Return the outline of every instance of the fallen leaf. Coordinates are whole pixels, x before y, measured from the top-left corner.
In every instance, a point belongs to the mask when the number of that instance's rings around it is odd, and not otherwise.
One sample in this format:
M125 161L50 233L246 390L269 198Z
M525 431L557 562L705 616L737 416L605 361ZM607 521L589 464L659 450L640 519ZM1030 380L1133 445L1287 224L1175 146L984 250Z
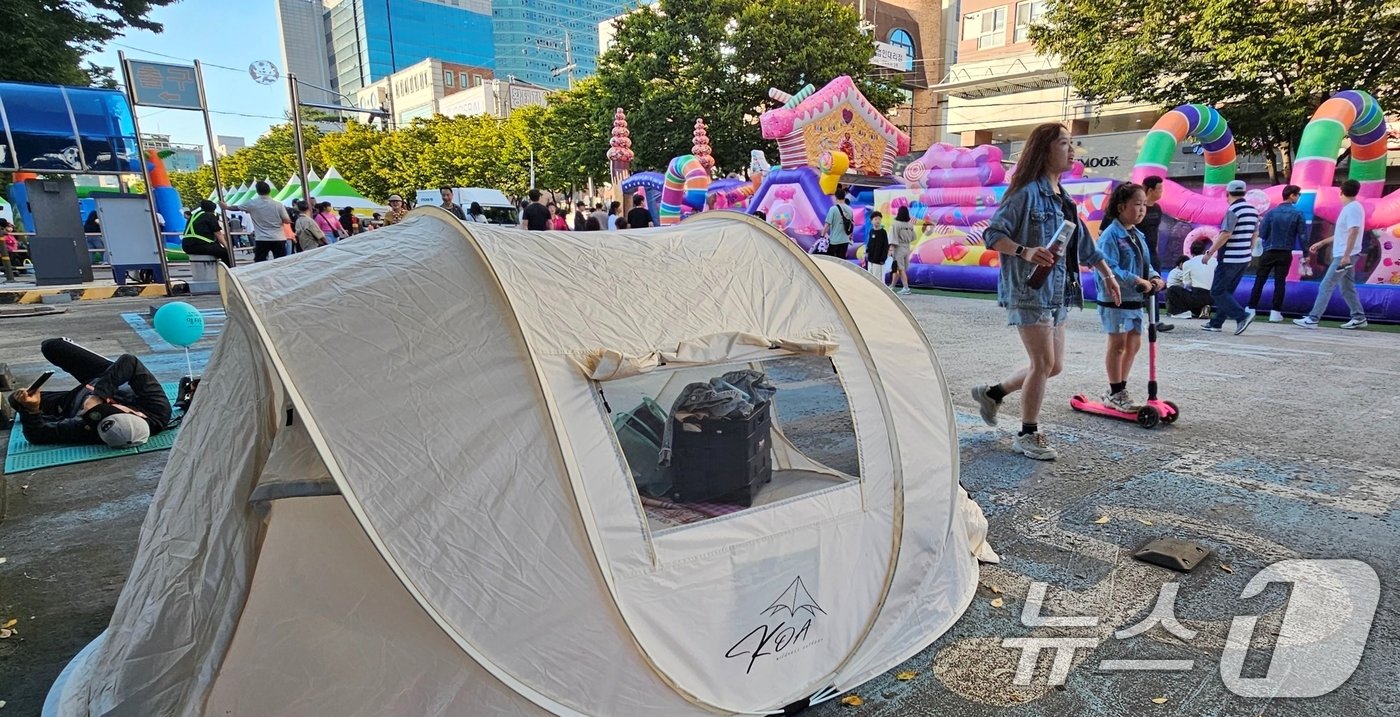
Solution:
M998 609L1004 607L1004 600L999 597L990 601L991 606Z
M3 564L7 562L7 558L5 557L0 557L0 564Z
M0 627L7 628L12 628L17 624L18 620L13 618L3 623Z
M1140 518L1136 519L1142 524L1146 526L1151 526L1154 524L1150 521L1146 520Z
M995 586L988 586L988 589L994 594L1001 594L1002 590Z
M915 671L902 671L895 676L898 681L908 681L913 679L919 674Z
M1230 565L1222 563L1219 564L1219 569L1227 573L1233 574L1234 571Z
M1041 515L1033 515L1033 519L1038 521L1043 520L1045 520L1045 516Z
M0 639L6 639L10 637L13 631L9 629L0 628Z
M857 707L863 705L863 699L856 695L848 695L841 700L841 703L848 706Z
M0 708L4 708L7 703L6 701L2 700L0 700Z
M1106 515L1101 517L1094 521L1095 524L1100 524L1100 525L1108 523L1110 520L1109 516Z
M1159 697L1151 700L1154 704L1162 705L1168 701L1168 697Z
M27 490L30 486L27 484L25 484L20 486L21 490L23 491L27 491Z

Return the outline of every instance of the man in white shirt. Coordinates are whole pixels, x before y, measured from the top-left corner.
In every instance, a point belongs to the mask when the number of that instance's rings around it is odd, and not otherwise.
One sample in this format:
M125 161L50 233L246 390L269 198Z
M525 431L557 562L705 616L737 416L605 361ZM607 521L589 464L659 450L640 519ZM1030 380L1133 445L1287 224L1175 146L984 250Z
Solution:
M1216 268L1205 260L1204 254L1211 241L1204 239L1199 239L1190 246L1192 257L1184 262L1169 275L1167 293L1168 311L1173 318L1182 319L1206 316L1212 304L1210 291Z
M1295 324L1303 328L1316 329L1335 289L1340 283L1342 297L1350 312L1350 320L1339 327L1345 329L1355 329L1366 328L1368 321L1355 289L1355 260L1361 250L1365 224L1365 209L1357 199L1361 185L1357 180L1349 179L1341 185L1342 208L1336 221L1333 236L1313 244L1308 250L1309 255L1317 254L1330 243L1332 248L1330 264L1319 286L1315 303L1307 316L1294 320Z
M287 255L287 244L283 226L290 225L290 218L284 206L272 198L270 185L265 181L258 181L255 186L257 194L255 198L238 205L222 204L225 210L245 212L251 218L254 230L255 246L255 262L268 261L269 255L273 258L281 258Z

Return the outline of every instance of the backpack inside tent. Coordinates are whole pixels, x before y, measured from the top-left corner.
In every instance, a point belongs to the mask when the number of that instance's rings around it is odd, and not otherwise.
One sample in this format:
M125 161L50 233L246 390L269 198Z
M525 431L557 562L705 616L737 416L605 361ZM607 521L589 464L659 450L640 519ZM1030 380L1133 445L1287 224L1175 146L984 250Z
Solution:
M958 445L951 401L932 347L904 306L867 273L844 261L809 256L772 227L743 214L707 211L671 228L617 232L533 232L460 222L438 208L422 208L398 224L322 248L220 274L228 321L145 519L134 564L107 630L72 661L49 693L46 715L699 715L779 713L851 689L925 649L960 617L977 588L977 556L992 559L981 511L958 485Z

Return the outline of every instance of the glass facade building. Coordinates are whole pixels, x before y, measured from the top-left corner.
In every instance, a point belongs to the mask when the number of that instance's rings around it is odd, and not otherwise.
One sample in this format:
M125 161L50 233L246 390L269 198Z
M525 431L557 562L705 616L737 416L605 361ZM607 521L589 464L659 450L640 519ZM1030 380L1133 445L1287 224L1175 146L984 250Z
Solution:
M567 31L576 80L594 74L597 68L598 44L598 23L621 14L636 3L622 0L495 0L491 3L496 51L494 69L497 78L511 77L548 88L566 88L568 83L567 73L554 76L553 71L566 65L565 36Z
M494 68L496 58L490 2L486 0L341 0L326 3L329 28L329 59L338 90L349 95L384 77L429 58L478 67Z

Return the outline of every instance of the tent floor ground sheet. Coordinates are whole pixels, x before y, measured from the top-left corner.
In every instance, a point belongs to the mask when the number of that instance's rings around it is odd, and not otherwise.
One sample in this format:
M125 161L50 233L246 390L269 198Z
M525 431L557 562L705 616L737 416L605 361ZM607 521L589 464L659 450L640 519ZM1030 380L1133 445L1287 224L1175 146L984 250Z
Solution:
M1222 678L1224 639L1235 617L1263 615L1242 672L1261 678L1271 669L1272 636L1289 598L1289 585L1278 582L1252 598L1241 598L1247 583L1268 565L1286 559L1353 559L1370 564L1388 589L1400 572L1399 459L1379 434L1400 415L1400 369L1382 359L1400 350L1400 336L1384 332L1309 331L1259 321L1243 336L1204 333L1185 320L1160 342L1163 395L1183 407L1180 422L1154 431L1070 411L1069 395L1102 392L1104 337L1092 312L1070 314L1065 372L1051 381L1040 423L1061 455L1054 463L1033 462L1009 451L1021 404L1015 394L1005 401L999 428L983 427L967 391L973 385L999 380L1024 358L1019 342L994 302L935 294L905 297L938 352L958 410L963 484L985 510L1001 564L983 566L977 596L960 621L932 646L854 691L859 708L830 701L804 714L891 717L1193 715L1240 717L1400 713L1400 691L1391 674L1400 650L1400 596L1385 589L1358 669L1341 687L1313 699L1241 697ZM15 714L37 714L50 683L72 656L104 629L136 551L135 540L168 454L162 451L5 476L9 511L0 529L0 621L17 620L17 634L0 641L0 697ZM9 323L12 332L0 338L0 355L22 380L39 370L38 342L50 335L68 335L105 353L148 354L152 349L119 314L145 311L150 300L92 302L39 324ZM1213 554L1190 574L1175 573L1131 559L1132 551L1158 537L1178 537L1207 546ZM1052 684L1053 651L1044 650L1021 685L1019 639L1062 637L1080 640L1060 686ZM1193 637L1183 640L1159 626L1126 640L1115 634L1143 622L1175 583L1174 615ZM1092 627L1034 628L1022 619L1028 600L1043 602L1040 615L1091 617ZM1138 658L1191 663L1172 672L1106 670L1104 662ZM161 380L177 381L184 355L171 354ZM1141 395L1147 364L1142 355L1129 388ZM217 309L217 297L193 299L201 309Z

